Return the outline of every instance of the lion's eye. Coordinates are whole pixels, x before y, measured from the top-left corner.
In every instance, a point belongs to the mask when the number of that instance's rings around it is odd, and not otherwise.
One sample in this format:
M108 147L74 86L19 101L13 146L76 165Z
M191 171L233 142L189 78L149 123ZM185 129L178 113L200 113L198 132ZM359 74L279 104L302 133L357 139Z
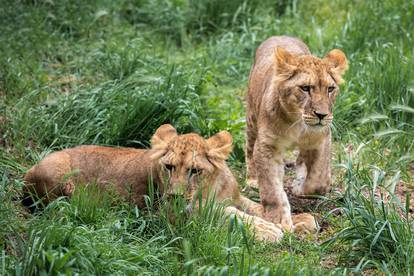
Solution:
M334 91L335 87L334 86L330 86L329 88L328 86L328 93L332 93Z
M166 164L165 167L168 171L172 172L175 168L175 166L168 164Z
M308 92L309 93L311 89L311 87L307 85L303 86L300 86L300 89L305 92Z
M190 176L196 175L200 175L202 173L202 169L194 168L190 169L189 172Z

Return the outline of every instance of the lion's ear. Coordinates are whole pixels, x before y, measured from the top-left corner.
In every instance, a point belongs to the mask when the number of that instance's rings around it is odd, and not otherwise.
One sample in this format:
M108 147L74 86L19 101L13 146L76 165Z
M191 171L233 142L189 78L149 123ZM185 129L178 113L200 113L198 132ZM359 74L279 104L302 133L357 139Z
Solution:
M151 139L151 148L156 152L152 155L152 159L156 159L160 157L166 153L168 144L173 138L177 136L177 132L175 128L171 125L169 124L164 124L159 127Z
M290 75L295 72L296 66L295 64L296 58L295 56L284 49L280 47L276 47L274 53L274 62L276 73L279 75Z
M338 84L343 82L342 76L348 68L348 64L347 59L345 55L341 50L337 49L333 49L325 56L323 60L331 67L331 70L334 75L335 80Z
M209 159L222 160L226 160L229 156L232 150L232 137L230 133L226 131L222 131L207 139L208 151L207 155Z

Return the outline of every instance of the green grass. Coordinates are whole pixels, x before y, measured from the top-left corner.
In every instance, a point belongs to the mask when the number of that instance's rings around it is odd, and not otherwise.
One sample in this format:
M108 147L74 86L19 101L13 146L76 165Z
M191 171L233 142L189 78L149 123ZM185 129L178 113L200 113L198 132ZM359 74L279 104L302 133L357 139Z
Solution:
M342 229L335 234L335 236L325 242L328 247L334 244L345 247L348 252L340 257L345 261L356 266L360 269L373 268L381 268L382 272L391 273L398 271L410 274L413 268L413 252L414 246L412 210L410 204L410 193L404 194L405 204L394 193L400 179L399 173L387 177L384 171L376 167L354 170L360 164L354 164L352 159L342 166L346 169L344 180L346 191L335 200L346 219ZM363 183L362 187L359 183Z
M0 7L0 193L0 274L32 275L37 274L188 274L205 275L251 274L287 275L344 274L364 272L407 275L414 272L414 241L411 207L400 202L406 197L384 197L400 182L412 190L414 122L414 40L414 3L402 0L368 1L270 1L241 0L237 1L172 0L166 1L128 0L116 1L6 1ZM27 214L18 200L25 171L52 150L88 143L140 147L147 147L152 134L161 123L173 123L181 133L194 131L207 136L225 128L234 136L235 148L230 163L243 186L244 168L244 100L249 72L255 49L267 36L285 34L301 37L316 55L322 56L334 47L343 48L351 64L335 109L334 148L335 186L343 191L331 194L316 208L324 229L317 237L298 238L288 234L279 245L255 242L251 233L234 218L225 218L220 207L210 204L191 217L182 212L182 203L176 202L174 223L167 219L168 208L140 210L110 195L101 194L91 187L71 199L59 199L35 214ZM149 198L149 205L156 203Z

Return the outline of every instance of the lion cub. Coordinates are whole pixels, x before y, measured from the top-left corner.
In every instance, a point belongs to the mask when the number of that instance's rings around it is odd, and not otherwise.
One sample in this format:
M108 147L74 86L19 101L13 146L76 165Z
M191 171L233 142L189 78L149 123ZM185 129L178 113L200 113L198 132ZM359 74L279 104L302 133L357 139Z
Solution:
M279 227L256 216L262 214L262 206L240 195L236 180L225 162L232 149L232 137L228 132L222 131L207 139L195 134L178 135L176 131L172 126L167 124L158 128L151 140L152 148L147 150L128 148L118 148L95 146L80 146L52 153L30 169L25 176L26 192L33 191L47 202L59 196L71 196L74 191L80 183L96 182L98 186L112 185L121 195L128 196L139 206L144 206L143 198L148 192L148 180L152 177L154 185L164 193L171 195L182 195L190 201L196 196L196 191L201 188L202 198L206 197L208 192L214 192L217 201L221 202L225 201L230 205L224 209L227 214L235 214L246 222L250 222L256 233L256 237L262 240L277 241L284 235ZM164 190L163 180L167 182Z
M298 196L317 194L323 194L329 190L331 177L330 161L331 147L331 132L329 126L333 119L333 108L336 98L339 93L339 84L343 81L342 76L347 68L347 60L342 50L334 49L321 59L312 55L306 45L301 41L295 38L284 36L276 36L268 39L261 44L257 50L254 63L249 78L247 113L247 139L246 158L248 169L248 185L259 187L261 201L264 207L264 218L287 229L292 228L292 221L289 202L283 187L284 164L283 155L286 150L292 147L299 147L299 155L296 162L297 176L292 188L292 193Z

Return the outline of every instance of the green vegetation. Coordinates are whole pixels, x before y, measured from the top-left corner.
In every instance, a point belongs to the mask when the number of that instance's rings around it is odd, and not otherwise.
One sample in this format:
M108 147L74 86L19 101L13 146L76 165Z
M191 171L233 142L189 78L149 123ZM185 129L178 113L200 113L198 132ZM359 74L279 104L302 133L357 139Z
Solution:
M303 275L361 273L412 274L414 270L414 242L411 194L414 153L414 7L413 1L393 0L344 1L246 0L225 1L189 0L74 1L52 0L4 0L0 8L0 215L0 274L30 275L35 274L110 274L238 274ZM175 211L177 218L174 222L167 221L165 206L159 211L138 209L93 189L83 191L71 199L59 199L35 214L28 214L19 202L23 173L50 151L85 143L139 147L146 147L153 132L161 123L172 123L181 133L194 131L206 136L226 128L234 135L235 148L230 164L244 186L244 97L254 50L267 36L285 34L300 37L316 55L322 56L334 47L343 48L351 64L335 110L334 139L335 192L306 208L318 213L323 231L316 237L299 238L288 234L280 244L267 244L254 241L252 234L234 218L224 218L221 209L211 203L189 218L177 207ZM149 207L155 202L149 197Z

